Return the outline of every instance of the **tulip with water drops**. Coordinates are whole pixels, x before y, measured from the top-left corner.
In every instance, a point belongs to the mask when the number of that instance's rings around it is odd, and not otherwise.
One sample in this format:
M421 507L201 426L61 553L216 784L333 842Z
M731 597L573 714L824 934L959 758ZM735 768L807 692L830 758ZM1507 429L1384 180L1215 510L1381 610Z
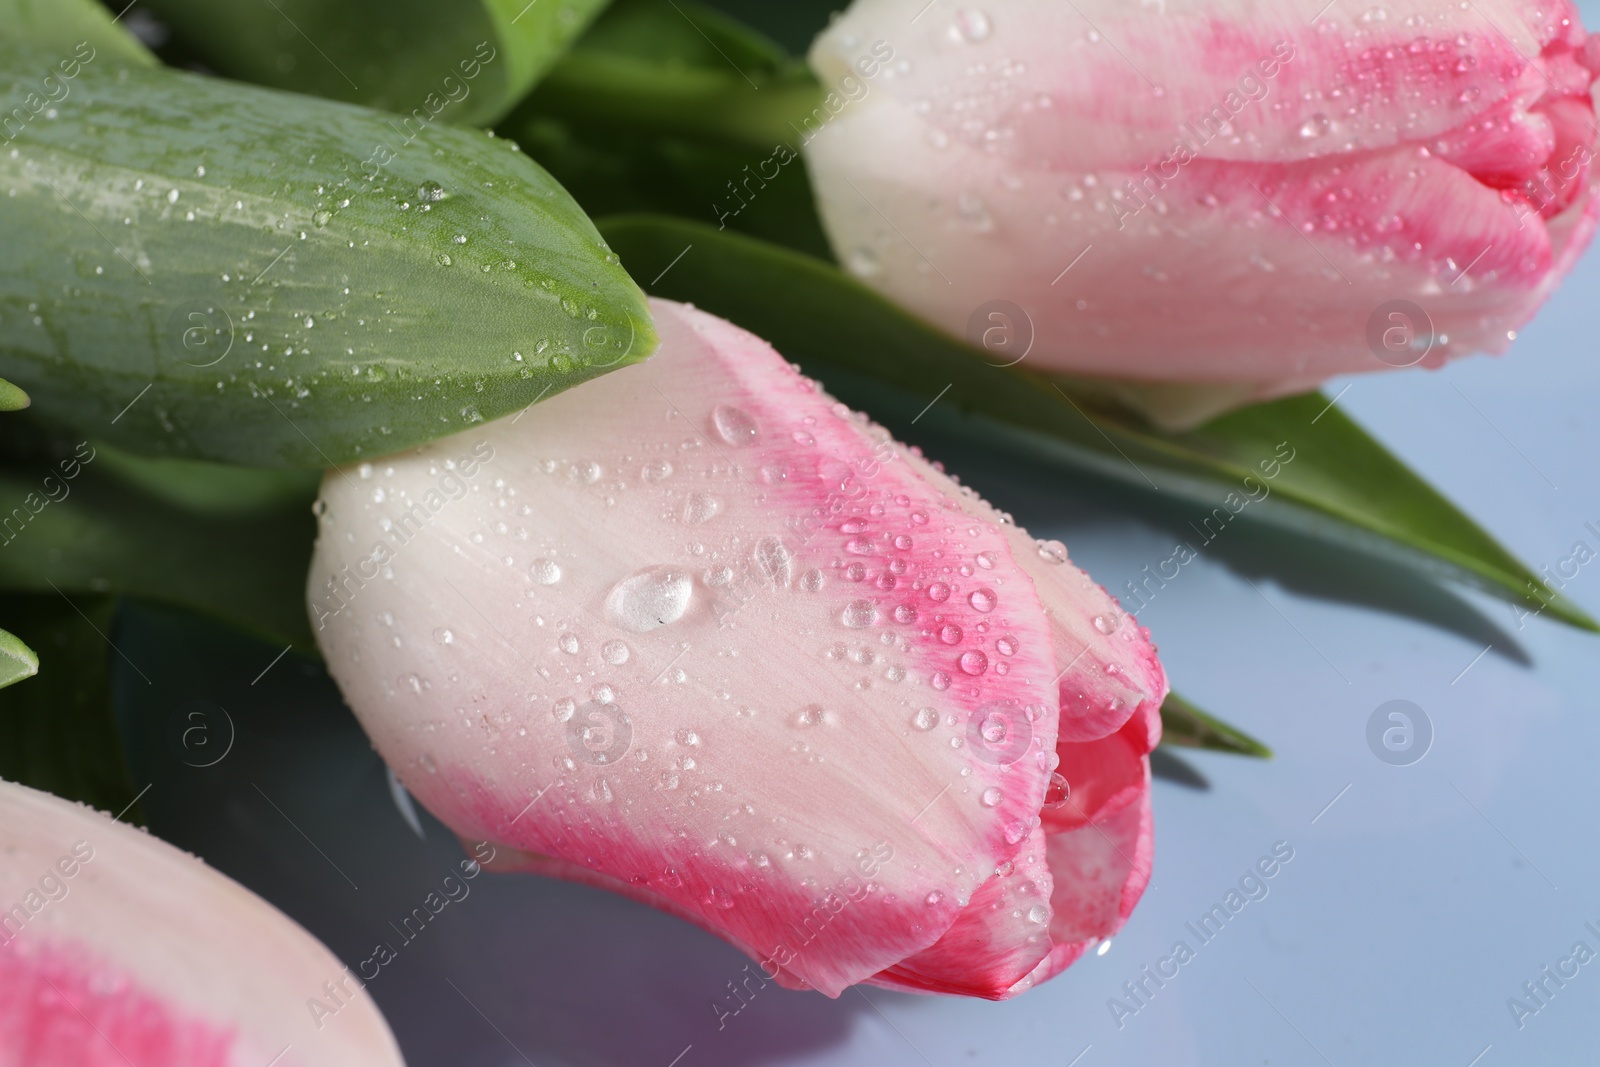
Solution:
M1052 542L1039 542L916 453L831 399L752 334L682 304L652 302L663 345L655 357L541 404L540 418L507 418L325 479L308 594L316 633L345 698L411 793L459 834L496 843L498 866L571 879L625 894L701 925L747 951L778 982L836 995L853 983L1004 999L1054 974L1125 921L1150 875L1149 752L1159 738L1165 679L1147 635Z
M1597 134L1591 91L1600 55L1569 0L1424 0L1300 7L1229 0L1081 0L994 0L979 8L930 9L914 20L899 0L856 0L816 41L809 58L823 85L844 84L880 39L892 42L897 60L875 78L870 92L808 137L805 150L827 232L841 261L866 283L933 323L1037 369L1115 380L1118 394L1175 426L1250 400L1306 391L1330 376L1504 351L1589 243L1600 208L1590 179Z

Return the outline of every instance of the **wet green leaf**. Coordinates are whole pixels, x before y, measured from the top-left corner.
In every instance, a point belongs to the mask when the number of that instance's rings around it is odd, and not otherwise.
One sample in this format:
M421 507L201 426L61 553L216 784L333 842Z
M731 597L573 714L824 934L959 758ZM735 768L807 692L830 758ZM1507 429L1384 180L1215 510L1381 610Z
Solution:
M730 232L671 218L642 216L601 219L602 233L657 295L693 302L762 336L845 399L878 412L916 415L994 444L1005 443L1038 459L1100 475L1209 508L1196 530L1201 546L1237 515L1275 524L1480 588L1528 612L1540 612L1586 630L1600 629L1582 610L1536 582L1534 573L1324 398L1315 393L1246 408L1188 433L1162 433L1125 411L1056 378L994 363L990 357L910 316L826 262ZM1239 504L1245 496L1261 496L1264 484L1270 492L1257 503Z
M409 143L380 112L165 70L122 69L92 61L82 67L55 119L27 123L0 158L0 183L8 193L0 221L0 374L27 391L41 414L134 451L261 466L324 467L396 451L510 412L652 352L656 341L643 297L574 201L524 154L487 134L434 124ZM0 100L28 93L35 53L0 42Z

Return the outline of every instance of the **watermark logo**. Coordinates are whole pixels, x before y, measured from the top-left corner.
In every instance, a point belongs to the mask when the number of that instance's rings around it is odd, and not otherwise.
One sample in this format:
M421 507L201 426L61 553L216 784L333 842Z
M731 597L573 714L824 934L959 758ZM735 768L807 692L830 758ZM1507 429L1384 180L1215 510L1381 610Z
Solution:
M236 731L231 717L225 708L207 700L191 700L176 710L168 722L168 736L171 749L182 763L195 768L207 768L220 763L230 752L236 738Z
M625 712L616 704L590 701L579 706L574 717L567 723L567 742L574 758L592 765L608 765L617 763L630 748L633 731L631 721Z
M1378 759L1392 766L1408 766L1419 762L1430 749L1434 734L1432 723L1425 711L1415 703L1404 700L1391 700L1377 707L1368 719L1366 733L1368 747Z
M1022 361L1029 353L1035 338L1034 324L1026 311L1011 301L997 299L985 302L974 310L967 321L965 336L969 344L995 357L999 362L989 363L994 367L1002 368L1014 366Z
M1010 702L990 702L973 711L969 717L966 740L969 750L978 761L997 766L1008 766L1020 759L1028 750L1033 739L1032 710Z
M1374 310L1367 321L1366 336L1369 349L1380 361L1391 367L1402 368L1414 366L1427 356L1435 342L1437 335L1430 317L1419 305L1407 300L1393 300L1383 304Z
M212 367L221 362L230 352L235 340L235 325L228 311L212 300L197 299L187 301L174 308L168 318L166 334L170 354L189 366L201 369Z

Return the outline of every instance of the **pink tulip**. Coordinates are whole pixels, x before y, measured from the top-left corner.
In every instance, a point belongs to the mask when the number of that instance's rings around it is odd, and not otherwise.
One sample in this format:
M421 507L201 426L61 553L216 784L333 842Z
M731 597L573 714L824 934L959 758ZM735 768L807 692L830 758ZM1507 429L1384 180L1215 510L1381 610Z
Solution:
M834 98L805 125L807 157L827 229L842 262L866 283L951 333L986 341L998 365L1024 356L1033 368L1141 383L1198 383L1217 406L1304 390L1331 376L1504 350L1590 241L1599 209L1590 178L1597 135L1591 91L1600 57L1569 0L1397 0L1388 3L1266 4L1236 0L995 0L965 9L892 0L858 0L815 42L810 61ZM1132 389L1154 403L1172 390Z
M402 1060L387 1026L370 1000L330 952L282 913L192 856L85 807L12 783L0 782L0 1043L0 1067L266 1067L400 1067ZM320 1019L306 1007L310 998L339 1005Z
M1150 875L1149 752L1158 739L1165 678L1145 633L1052 542L1039 543L928 462L823 393L750 333L683 305L655 301L659 353L518 415L386 460L331 472L322 484L321 529L309 582L311 613L331 671L377 747L413 794L460 835L496 843L499 864L614 890L694 922L749 952L770 979L836 996L851 983L1004 999L1054 974L1124 922Z

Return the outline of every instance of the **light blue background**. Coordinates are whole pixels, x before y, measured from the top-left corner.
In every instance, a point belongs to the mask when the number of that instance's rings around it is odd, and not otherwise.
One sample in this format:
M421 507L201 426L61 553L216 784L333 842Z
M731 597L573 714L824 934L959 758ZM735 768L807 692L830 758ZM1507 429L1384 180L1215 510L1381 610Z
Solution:
M1600 961L1589 964L1519 1031L1506 1002L1581 939L1600 950L1584 921L1600 922L1600 852L1595 847L1600 755L1600 638L1537 619L1521 630L1504 604L1320 549L1232 528L1160 594L1145 613L1175 684L1188 696L1274 745L1274 762L1187 753L1155 786L1155 884L1107 953L1006 1004L851 991L837 1001L768 987L720 1030L712 1005L747 963L739 953L676 920L601 892L519 876L478 878L469 898L448 908L371 986L414 1067L610 1065L789 1065L899 1067L978 1065L1442 1065L1494 1067L1597 1063ZM154 683L121 670L118 701L151 827L267 896L355 964L461 857L450 834L424 814L425 842L408 829L390 799L381 767L320 668L288 658L250 685L276 650L146 610L126 617L118 642ZM1553 564L1600 524L1599 252L1592 252L1505 357L1351 380L1341 405L1527 562ZM1191 509L1165 509L942 441L931 449L1038 536L1062 538L1079 564L1112 589L1170 552ZM1119 1031L1106 1002L1179 939L1278 840L1291 843L1295 859ZM234 751L214 769L184 767L165 740L170 717L192 697L225 705L238 730ZM1432 751L1411 767L1386 766L1366 747L1366 721L1377 706L1397 697L1421 705L1435 728ZM1566 591L1591 614L1600 615L1600 562L1592 563ZM1600 4L1586 4L1587 23L1600 25Z

